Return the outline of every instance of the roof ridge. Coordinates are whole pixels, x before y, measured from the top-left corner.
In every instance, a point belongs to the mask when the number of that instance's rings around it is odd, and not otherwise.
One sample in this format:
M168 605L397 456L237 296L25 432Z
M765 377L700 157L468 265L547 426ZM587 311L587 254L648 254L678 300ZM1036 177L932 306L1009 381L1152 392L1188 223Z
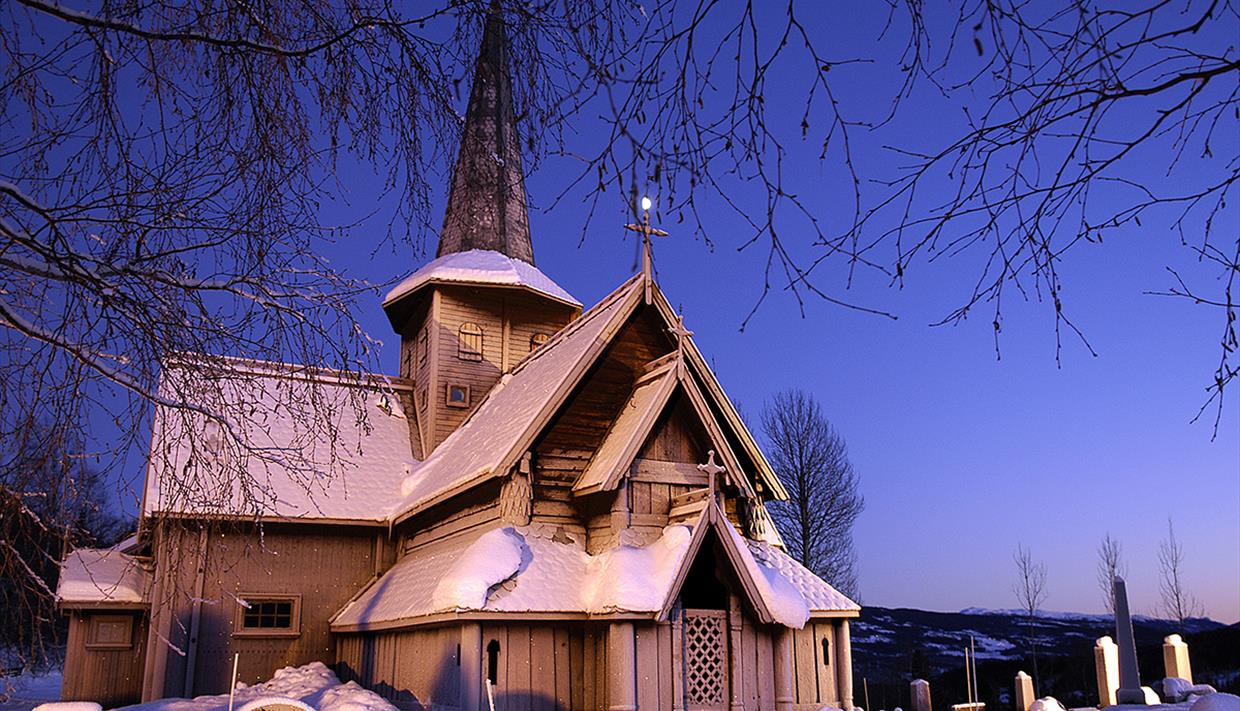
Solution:
M514 375L542 356L549 352L557 345L595 318L623 296L640 280L640 275L635 275L615 289L596 304L558 331L545 343L510 371L509 375Z
M288 362L236 356L177 351L162 360L161 364L165 369L218 367L222 374L252 375L337 385L363 387L387 387L393 389L412 390L414 386L411 380L398 376L377 372L345 370Z

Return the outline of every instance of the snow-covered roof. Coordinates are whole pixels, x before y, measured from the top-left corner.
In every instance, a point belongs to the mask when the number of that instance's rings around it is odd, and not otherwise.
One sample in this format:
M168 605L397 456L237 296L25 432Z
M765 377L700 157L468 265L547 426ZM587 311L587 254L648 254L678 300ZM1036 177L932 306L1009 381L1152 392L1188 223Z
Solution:
M428 458L415 468L402 487L403 499L394 512L397 517L427 505L441 496L489 476L502 475L517 456L522 444L559 403L558 399L566 396L565 385L574 383L591 361L590 356L600 350L640 292L638 279L634 278L560 331L491 389L470 417L443 441Z
M388 306L428 284L435 283L451 283L507 286L529 290L565 304L580 308L582 304L542 272L531 264L496 251L475 249L447 254L428 263L400 282L384 296L383 305Z
M150 584L150 574L138 558L123 553L118 549L94 549L82 548L73 551L62 563L56 593L58 602L65 607L79 606L138 605L147 603Z
M337 614L331 623L334 630L378 629L405 626L423 618L450 613L607 615L615 613L646 614L656 618L667 609L678 581L687 570L696 531L712 522L729 539L725 544L740 555L745 577L754 579L761 604L776 622L799 628L813 615L856 611L859 607L774 547L746 540L715 508L704 511L696 523L669 525L658 539L644 546L620 543L596 555L588 554L580 535L551 524L494 527L484 533L432 543L405 556Z
M859 611L862 607L824 581L784 551L768 542L744 539L755 561L767 571L775 571L797 589L812 612L841 611Z
M402 409L400 394L410 386L379 376L333 373L270 363L226 359L214 360L206 370L186 361L170 365L161 377L143 510L145 514L162 513L386 522L394 502L400 500L401 483L417 463L412 457L410 426ZM246 444L238 447L230 432Z

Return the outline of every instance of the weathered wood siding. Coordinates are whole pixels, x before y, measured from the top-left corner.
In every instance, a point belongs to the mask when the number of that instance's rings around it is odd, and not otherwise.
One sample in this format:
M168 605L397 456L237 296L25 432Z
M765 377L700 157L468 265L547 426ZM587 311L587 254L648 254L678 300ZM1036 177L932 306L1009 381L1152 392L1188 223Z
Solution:
M499 499L502 481L493 480L477 487L473 490L413 516L401 523L396 532L399 542L398 549L402 556L417 547L494 522L500 518L500 508Z
M432 322L430 373L423 373L423 381L427 383L429 398L435 398L432 448L441 442L464 421L504 372L510 371L531 352L533 335L537 333L552 335L569 322L574 309L539 297L511 290L459 287L441 287L429 316ZM460 329L466 323L476 324L482 331L481 360L462 359ZM446 405L449 385L464 385L470 388L469 407L451 407Z
M248 526L216 524L204 537L190 526L166 526L161 528L156 545L158 573L174 573L170 578L161 577L154 596L161 613L151 624L175 646L188 653L183 657L153 636L147 640L149 648L164 657L155 661L153 676L163 666L163 694L172 696L226 693L234 653L240 653L239 678L248 683L269 679L277 669L319 661L330 664L335 659L335 647L327 620L389 563L392 555L385 544L387 531L371 528L301 524L265 524L261 544L256 530ZM300 627L293 636L237 636L234 629L240 598L243 594L297 596L300 604ZM196 645L191 637L194 627L194 598L199 598ZM192 689L185 689L190 658L193 662ZM199 569L205 571L200 581L196 575ZM198 547L205 540L205 550Z
M508 711L540 711L556 709L603 709L607 703L606 664L606 625L532 622L528 624L482 624L482 667L484 681L488 670L487 650L492 641L500 645L494 691L497 709ZM484 689L480 698L486 699Z
M497 711L587 710L605 708L607 703L606 624L531 622L527 624L483 623L479 664L482 671L477 695L486 709L485 679L488 673L488 647L493 642L498 644L493 692ZM337 668L344 677L371 688L402 709L458 708L460 696L460 625L448 625L417 630L339 635L337 643ZM643 708L671 708L657 704Z
M531 621L527 624L481 623L480 679L487 679L489 644L498 643L494 688L495 708L502 711L585 710L606 708L609 702L608 624ZM356 681L374 690L402 709L458 708L461 691L460 626L449 624L417 630L339 635L337 642L337 668L343 679ZM747 709L764 711L776 709L775 667L777 627L757 623L747 612L742 619L738 646L729 651L740 658L729 666L729 683ZM636 699L639 710L673 709L678 671L672 623L634 623ZM804 629L793 633L794 708L803 711L838 705L834 679L835 659L824 665L821 639L827 638L829 653L834 654L834 623L812 620ZM477 696L485 706L486 687L477 689Z
M459 626L448 625L395 632L339 635L336 643L337 671L343 681L355 681L378 693L402 709L458 708L460 691Z
M96 701L108 708L136 703L141 700L147 631L147 617L145 612L101 610L97 611L72 611L70 615L61 699L65 701ZM125 616L132 620L132 645L126 649L91 649L87 647L91 617L96 615Z
M839 706L836 688L835 630L838 624L824 620L811 620L802 630L793 630L793 649L795 700L797 709L818 709L825 705ZM827 656L823 656L825 640Z

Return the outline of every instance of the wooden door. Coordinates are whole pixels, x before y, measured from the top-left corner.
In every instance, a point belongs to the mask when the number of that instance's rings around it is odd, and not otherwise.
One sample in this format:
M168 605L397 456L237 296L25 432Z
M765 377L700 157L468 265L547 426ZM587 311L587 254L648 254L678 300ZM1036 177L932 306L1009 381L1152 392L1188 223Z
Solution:
M683 613L684 655L684 690L689 711L723 710L727 707L729 685L728 674L729 664L727 634L727 612L720 610L696 609L685 609Z

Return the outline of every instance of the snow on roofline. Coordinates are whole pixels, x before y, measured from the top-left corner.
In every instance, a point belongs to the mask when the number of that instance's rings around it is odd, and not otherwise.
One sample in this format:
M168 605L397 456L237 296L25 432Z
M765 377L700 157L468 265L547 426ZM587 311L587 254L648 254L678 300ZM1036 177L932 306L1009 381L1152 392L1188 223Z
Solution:
M415 386L412 381L398 376L372 372L344 370L279 361L266 360L243 357L179 351L164 357L160 364L166 369L197 369L233 376L250 375L266 377L276 377L338 385L352 385L371 388L382 387L412 392Z
M712 528L720 534L720 544L737 554L738 573L753 578L756 601L775 622L800 629L813 617L856 617L860 607L775 547L746 539L713 504L693 523L669 524L657 539L647 542L622 539L597 554L586 553L584 537L550 523L493 527L480 534L469 533L429 543L405 556L346 604L330 619L333 631L379 630L412 626L449 615L501 616L538 614L577 615L594 618L618 614L660 619L677 593L706 533Z
M117 548L107 549L82 548L72 551L61 564L61 573L57 584L56 597L61 607L96 606L131 606L147 604L151 576L138 558L122 553Z
M401 483L415 464L403 402L392 391L410 391L409 382L378 374L350 373L279 363L178 354L173 366L161 373L142 509L144 515L377 523L386 522L393 501L399 500ZM195 376L197 367L215 383L204 392L179 393L175 380ZM233 443L226 431L234 432L244 445Z
M485 284L526 289L573 307L581 308L582 304L542 272L531 264L491 250L470 250L445 255L428 263L400 282L384 297L382 305L386 308L425 285L432 283Z

